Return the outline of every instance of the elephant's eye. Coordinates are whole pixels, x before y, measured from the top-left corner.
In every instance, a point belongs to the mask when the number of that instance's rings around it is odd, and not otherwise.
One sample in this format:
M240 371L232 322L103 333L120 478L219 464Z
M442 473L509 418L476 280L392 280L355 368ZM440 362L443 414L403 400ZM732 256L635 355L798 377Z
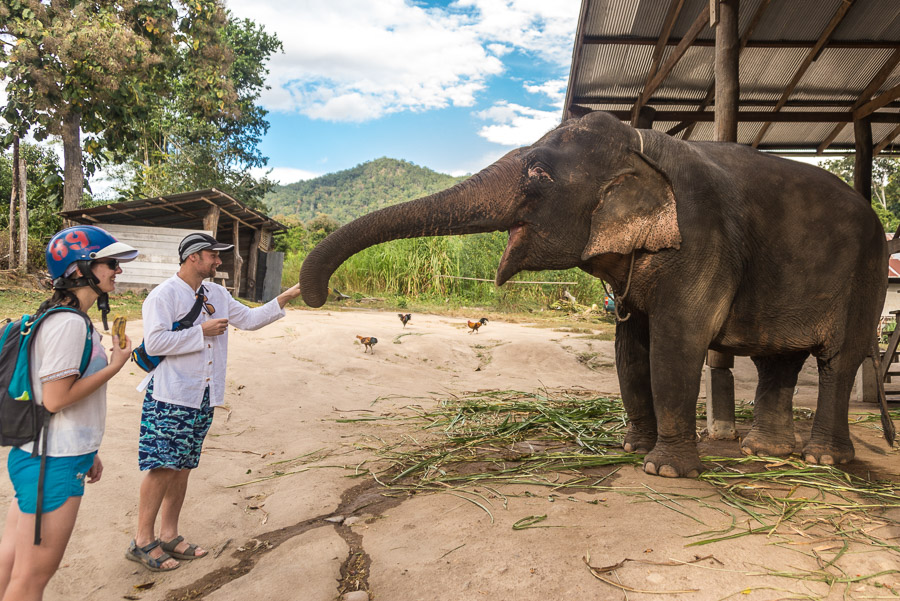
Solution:
M553 178L541 167L536 165L529 168L528 173L528 177L533 180L548 181L552 182Z

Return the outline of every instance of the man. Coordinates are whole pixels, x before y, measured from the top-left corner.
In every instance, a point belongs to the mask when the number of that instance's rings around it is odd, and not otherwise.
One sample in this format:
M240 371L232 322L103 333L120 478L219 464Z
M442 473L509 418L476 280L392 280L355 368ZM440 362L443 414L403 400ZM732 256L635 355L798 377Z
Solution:
M137 533L126 554L126 558L140 563L152 571L166 571L177 568L180 560L191 560L203 557L209 552L200 546L188 543L179 533L178 523L191 471L197 467L203 442L213 420L213 407L223 405L227 354L227 329L229 325L246 330L258 329L284 316L284 304L300 295L299 283L263 306L251 309L235 300L223 286L202 281L213 276L222 262L218 253L232 250L233 245L220 243L205 233L191 233L179 245L180 271L150 292L143 304L144 345L148 354L166 357L145 379L139 388L146 391L142 412L139 447L139 468L146 472L140 488ZM186 316L195 304L199 294L204 294L202 309L192 327L173 332L173 324ZM159 538L155 534L157 514L160 518Z

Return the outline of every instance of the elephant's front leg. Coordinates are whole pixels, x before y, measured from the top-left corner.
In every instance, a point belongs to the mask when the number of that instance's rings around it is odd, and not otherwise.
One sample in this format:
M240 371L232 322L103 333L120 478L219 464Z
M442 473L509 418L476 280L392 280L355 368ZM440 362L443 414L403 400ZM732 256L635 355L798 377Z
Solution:
M658 436L656 444L652 451L645 456L644 469L647 473L668 477L695 477L705 469L699 459L696 443L696 406L700 387L702 367L709 341L704 333L705 327L668 320L662 323L651 322L651 379Z
M652 396L649 349L650 345L648 321L645 315L633 313L629 319L617 324L615 341L616 365L622 399L629 421L629 429L625 437L623 447L626 452L649 453L656 444L657 428Z

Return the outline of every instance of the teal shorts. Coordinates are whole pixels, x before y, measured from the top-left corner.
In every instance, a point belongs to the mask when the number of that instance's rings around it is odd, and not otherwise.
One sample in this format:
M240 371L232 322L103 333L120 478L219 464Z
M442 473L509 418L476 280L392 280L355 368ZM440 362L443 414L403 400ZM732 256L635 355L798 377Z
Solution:
M71 497L83 496L86 476L93 464L96 451L84 455L65 457L47 457L44 478L43 512L47 513L59 508ZM35 514L37 505L37 493L40 468L40 457L32 457L31 454L18 448L11 448L8 458L8 472L14 488L19 510L24 513Z

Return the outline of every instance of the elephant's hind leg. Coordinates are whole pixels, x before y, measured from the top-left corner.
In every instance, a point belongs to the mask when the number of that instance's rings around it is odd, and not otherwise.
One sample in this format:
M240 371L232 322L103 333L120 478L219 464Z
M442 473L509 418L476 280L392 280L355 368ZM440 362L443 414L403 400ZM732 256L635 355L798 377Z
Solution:
M629 429L625 437L623 447L626 452L649 453L656 444L657 434L657 427L653 404L649 350L649 330L646 316L634 312L628 320L617 324L615 344L617 370L622 398L629 422Z
M829 358L818 358L819 388L816 412L810 439L803 449L802 454L806 462L830 465L847 463L853 459L855 452L850 437L848 419L848 406L856 372L863 357L850 357L850 353L843 352Z
M768 456L788 456L795 450L795 441L792 406L793 394L799 373L810 352L802 351L788 354L762 357L752 357L759 376L755 399L753 427L741 443L741 449L744 454Z

